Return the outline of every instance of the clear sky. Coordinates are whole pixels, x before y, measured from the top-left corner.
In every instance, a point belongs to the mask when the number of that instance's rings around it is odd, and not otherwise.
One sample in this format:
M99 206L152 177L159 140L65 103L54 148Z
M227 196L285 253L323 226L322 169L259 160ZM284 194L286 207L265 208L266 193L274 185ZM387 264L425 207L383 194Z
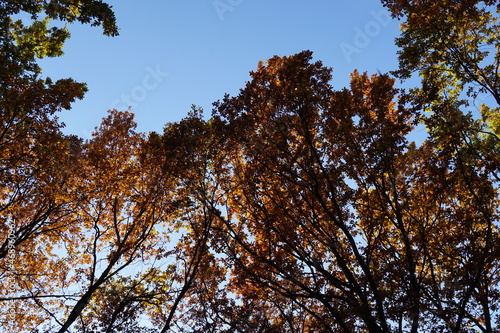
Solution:
M54 79L71 77L80 82L87 82L89 91L84 99L75 103L72 110L59 113L60 119L67 124L65 131L87 139L110 107L124 110L131 105L140 131L161 131L165 123L181 120L193 104L201 107L210 115L213 102L223 97L226 92L234 96L249 78L248 72L256 68L259 60L265 60L275 55L290 55L308 49L314 51L314 58L333 68L333 86L338 90L349 83L349 74L355 69L372 74L397 69L397 49L394 45L394 38L399 34L399 21L391 20L386 9L376 0L333 1L329 0L156 0L112 0L107 2L113 6L120 29L120 37L104 37L101 28L70 24L71 38L65 45L63 57L41 61L44 74Z

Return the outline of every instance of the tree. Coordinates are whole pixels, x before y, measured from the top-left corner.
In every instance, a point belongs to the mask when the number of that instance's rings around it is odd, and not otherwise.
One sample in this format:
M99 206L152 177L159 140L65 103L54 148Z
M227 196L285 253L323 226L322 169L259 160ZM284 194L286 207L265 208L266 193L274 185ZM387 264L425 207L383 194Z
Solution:
M482 116L482 122L477 122L467 133L460 131L462 139L470 145L472 144L477 148L468 152L481 157L481 163L489 165L490 176L498 180L498 158L494 152L498 150L497 121L500 101L498 85L499 51L498 46L499 32L498 19L495 13L500 10L500 4L496 1L462 1L458 2L448 1L414 1L382 0L396 18L403 19L401 36L395 40L399 47L399 69L393 73L405 80L418 71L422 77L422 86L411 90L408 96L418 107L433 113L438 109L441 117L449 117L459 122L469 112L468 107L476 103L476 98L482 93L486 99L471 114ZM456 105L451 114L445 115L451 103ZM495 105L488 106L490 97L493 97ZM456 112L457 108L463 111L461 116Z
M157 165L162 175L166 170L170 170L170 176L177 179L176 197L182 202L182 214L179 219L178 230L182 235L176 246L178 264L180 269L175 280L179 290L170 305L166 305L166 310L161 320L157 322L160 332L168 332L175 327L181 332L187 327L192 327L189 319L197 307L207 307L206 303L196 303L202 299L207 300L207 294L215 292L217 277L223 275L224 270L217 262L212 249L217 246L212 240L213 224L217 214L210 208L217 206L223 198L219 190L222 173L218 171L224 168L225 154L221 154L221 140L218 123L214 121L203 121L202 116L202 110L193 106L187 117L179 122L165 125L163 136L152 132L147 143L147 155L155 161L150 164ZM202 330L208 331L208 327L203 325Z
M52 241L56 233L63 233L68 229L62 219L68 214L69 200L66 189L71 189L75 181L74 172L82 141L74 136L62 134L55 113L64 109L70 109L70 104L78 98L82 98L86 90L85 84L78 83L71 79L60 79L54 83L50 78L40 79L40 69L36 62L38 58L61 55L63 43L70 36L67 28L47 27L51 19L69 22L77 21L94 25L103 25L105 34L113 35L117 33L114 16L109 6L99 1L83 1L76 5L57 1L0 1L0 202L2 238L0 244L2 287L4 304L13 304L12 300L19 295L12 295L19 288L31 289L24 284L30 267L35 267L37 272L53 263L52 258L43 254L52 252L49 245L44 251L35 245L48 240ZM9 305L2 308L2 324L16 319ZM25 25L29 20L14 20L12 16L24 14L30 15L31 24ZM60 271L62 267L53 265L54 272Z
M209 206L218 217L216 238L232 275L228 287L242 307L261 324L270 323L264 331L300 331L349 332L361 330L376 332L442 330L457 332L473 327L485 332L494 332L498 296L498 203L496 185L476 155L469 154L466 146L449 133L459 130L469 135L476 124L470 119L462 124L447 121L437 113L429 120L430 136L420 147L406 140L418 113L397 100L398 93L389 77L353 73L350 89L335 91L329 86L330 70L319 63L310 63L311 52L303 52L289 57L274 57L251 74L252 79L237 97L227 97L216 105L215 120L224 123L227 140L222 149L231 156L223 188L226 198L225 215L216 206ZM456 109L458 105L448 105L447 115ZM253 331L240 326L234 331Z
M3 235L7 236L8 222L15 223L13 246L17 245L39 232L50 216L57 221L57 216L52 214L57 210L64 210L60 195L55 192L64 186L72 172L70 159L78 149L79 141L76 137L63 135L60 131L61 125L54 116L56 112L69 108L72 102L83 97L86 90L85 84L78 83L71 79L61 79L54 83L50 78L40 79L40 67L36 63L37 58L58 56L62 54L62 45L69 36L67 28L47 27L51 18L69 22L77 21L94 25L103 25L104 33L108 35L117 35L117 29L113 12L108 4L90 0L73 4L57 1L0 1L0 186ZM21 19L13 21L12 17L22 13L29 14L33 22L27 27ZM6 257L9 241L6 236L0 243L0 257ZM38 20L40 15L46 15L42 20Z
M150 332L152 325L164 328L157 330L166 332L174 322L174 316L200 270L207 270L205 256L212 215L192 206L196 197L190 190L189 180L198 181L196 169L186 158L185 153L195 148L200 122L196 117L166 127L162 145L159 136L152 135L146 142L143 135L134 131L136 125L131 113L112 110L95 132L93 138L79 146L80 150L72 160L72 182L64 184L64 214L58 218L57 223L47 223L31 238L16 246L15 272L18 279L9 289L11 295L1 298L3 318L11 319L2 323L6 331L19 331L19 324L26 331L39 329L45 332L96 331ZM183 231L186 235L177 242L175 234ZM190 172L194 178L186 177Z
M65 332L74 328L84 331L151 331L140 324L147 320L163 327L166 332L172 324L174 314L196 275L205 251L210 218L187 206L186 191L179 183L179 173L183 170L177 161L183 158L177 151L167 163L153 149L154 138L147 145L142 134L136 133L132 113L112 111L90 141L85 142L77 137L62 135L55 113L69 107L76 98L82 98L86 90L85 85L66 78L53 83L50 78L41 79L37 58L61 56L63 43L70 36L67 28L49 27L51 20L86 23L103 26L104 35L117 36L115 18L110 6L100 1L61 2L4 1L0 3L1 80L2 114L1 153L2 229L4 236L0 250L4 295L0 298L3 330L10 331L42 329L46 331ZM189 236L177 248L169 242L171 233L187 226ZM168 140L180 130L173 124L164 135ZM12 15L29 14L31 20L13 20ZM168 263L173 255L186 265ZM130 270L132 265L142 269L134 275ZM164 149L175 151L179 147L172 147Z
M70 32L66 27L60 28L55 26L49 27L50 20L57 20L70 23L77 22L94 26L102 26L104 34L110 36L118 36L118 29L116 25L116 19L110 5L98 0L86 0L73 3L65 1L32 1L24 0L20 1L2 0L0 4L0 47L2 54L2 64L7 66L8 70L1 73L13 73L25 75L29 73L36 76L40 73L40 68L36 63L37 58L61 56L63 54L62 49L64 42L70 37ZM12 20L15 15L23 17L29 16L27 20L20 19ZM27 21L31 24L26 25Z
M457 96L465 89L470 97L475 97L481 93L490 94L499 106L500 102L498 72L500 51L498 47L499 30L498 19L494 12L500 9L499 1L450 1L446 0L434 1L416 1L382 0L382 3L390 9L394 17L403 19L401 36L396 39L396 43L401 49L399 53L400 66L396 74L402 78L408 78L413 72L418 71L422 76L422 93L428 94L427 90L438 92L443 95L444 91L451 96Z

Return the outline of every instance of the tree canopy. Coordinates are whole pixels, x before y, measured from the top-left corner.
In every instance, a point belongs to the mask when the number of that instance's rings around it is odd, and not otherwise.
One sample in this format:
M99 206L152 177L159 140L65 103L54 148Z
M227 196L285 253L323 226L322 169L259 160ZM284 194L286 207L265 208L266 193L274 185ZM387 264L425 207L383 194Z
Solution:
M55 114L85 94L85 84L69 79L41 79L37 58L59 56L70 31L50 26L50 19L101 26L105 35L114 36L118 31L111 5L93 1L0 1L0 229L0 325L2 332L486 332L500 332L500 238L499 227L500 117L498 113L498 40L495 1L382 1L402 23L400 65L392 74L351 73L350 86L336 90L332 85L332 69L313 59L311 50L261 61L239 93L216 101L210 116L194 105L183 120L166 124L162 133L139 133L131 111L110 110L90 139L64 134ZM415 73L422 75L421 85L409 91L396 88L396 78L407 79ZM490 94L497 105L482 105L479 114L471 112L468 105L480 94ZM423 125L428 131L420 142L411 141L416 128ZM15 20L13 16L25 12L31 19Z

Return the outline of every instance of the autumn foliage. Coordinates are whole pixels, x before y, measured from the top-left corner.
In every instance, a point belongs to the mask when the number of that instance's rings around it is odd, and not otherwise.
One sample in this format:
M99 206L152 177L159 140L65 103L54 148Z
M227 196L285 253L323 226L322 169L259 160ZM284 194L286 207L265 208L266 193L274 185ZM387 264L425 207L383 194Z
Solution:
M496 100L498 72L489 65L479 68L488 54L476 53L485 45L497 47L496 18L489 11L497 2L407 1L383 1L397 17L404 18L400 69L394 73L403 79L420 70L423 85L407 92L396 88L392 76L352 72L350 86L340 89L332 88L332 70L314 59L310 50L261 62L239 94L217 101L209 118L195 105L182 121L166 124L162 133L138 133L132 112L112 110L88 140L63 133L55 115L85 94L85 85L69 79L40 79L36 58L59 55L67 32L47 27L51 18L102 26L106 35L117 33L111 8L99 1L80 1L77 5L61 2L0 1L2 12L0 74L0 286L0 326L2 332L456 332L498 332L500 328L500 243L499 224L500 120L497 107L482 105L479 116L468 112L468 99L487 92ZM20 11L48 17L27 27L9 18ZM482 28L472 39L455 29ZM439 43L440 27L452 31L446 43Z

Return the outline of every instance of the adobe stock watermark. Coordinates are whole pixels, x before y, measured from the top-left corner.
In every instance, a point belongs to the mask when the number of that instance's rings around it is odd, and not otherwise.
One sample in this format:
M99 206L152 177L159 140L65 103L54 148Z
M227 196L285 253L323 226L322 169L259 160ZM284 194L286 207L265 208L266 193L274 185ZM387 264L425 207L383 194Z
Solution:
M14 222L7 219L6 223L8 224L7 245L7 254L6 258L8 265L9 269L4 277L5 289L9 295L5 295L5 297L17 297L17 283L16 278L14 273L16 256L15 251L15 226ZM9 311L7 318L8 323L13 323L16 319L16 315L17 307L14 307L14 311Z
M224 20L224 16L227 11L231 12L235 9L234 8L241 4L244 0L214 0L213 2L213 6L220 20L222 21Z
M155 69L149 66L145 67L146 74L143 78L140 84L137 85L132 88L129 93L120 95L120 98L114 100L111 105L110 109L128 109L129 107L136 108L140 103L146 99L149 93L159 87L160 85L169 74L168 72L164 72L160 69L160 65L156 65Z
M386 10L381 10L377 12L373 11L369 12L374 19L366 23L362 30L359 26L355 26L354 29L355 35L351 44L344 42L340 43L340 47L343 54L349 64L352 60L352 56L355 54L359 54L365 48L369 45L373 38L377 37L379 35L383 28L390 24L391 20L390 16Z

